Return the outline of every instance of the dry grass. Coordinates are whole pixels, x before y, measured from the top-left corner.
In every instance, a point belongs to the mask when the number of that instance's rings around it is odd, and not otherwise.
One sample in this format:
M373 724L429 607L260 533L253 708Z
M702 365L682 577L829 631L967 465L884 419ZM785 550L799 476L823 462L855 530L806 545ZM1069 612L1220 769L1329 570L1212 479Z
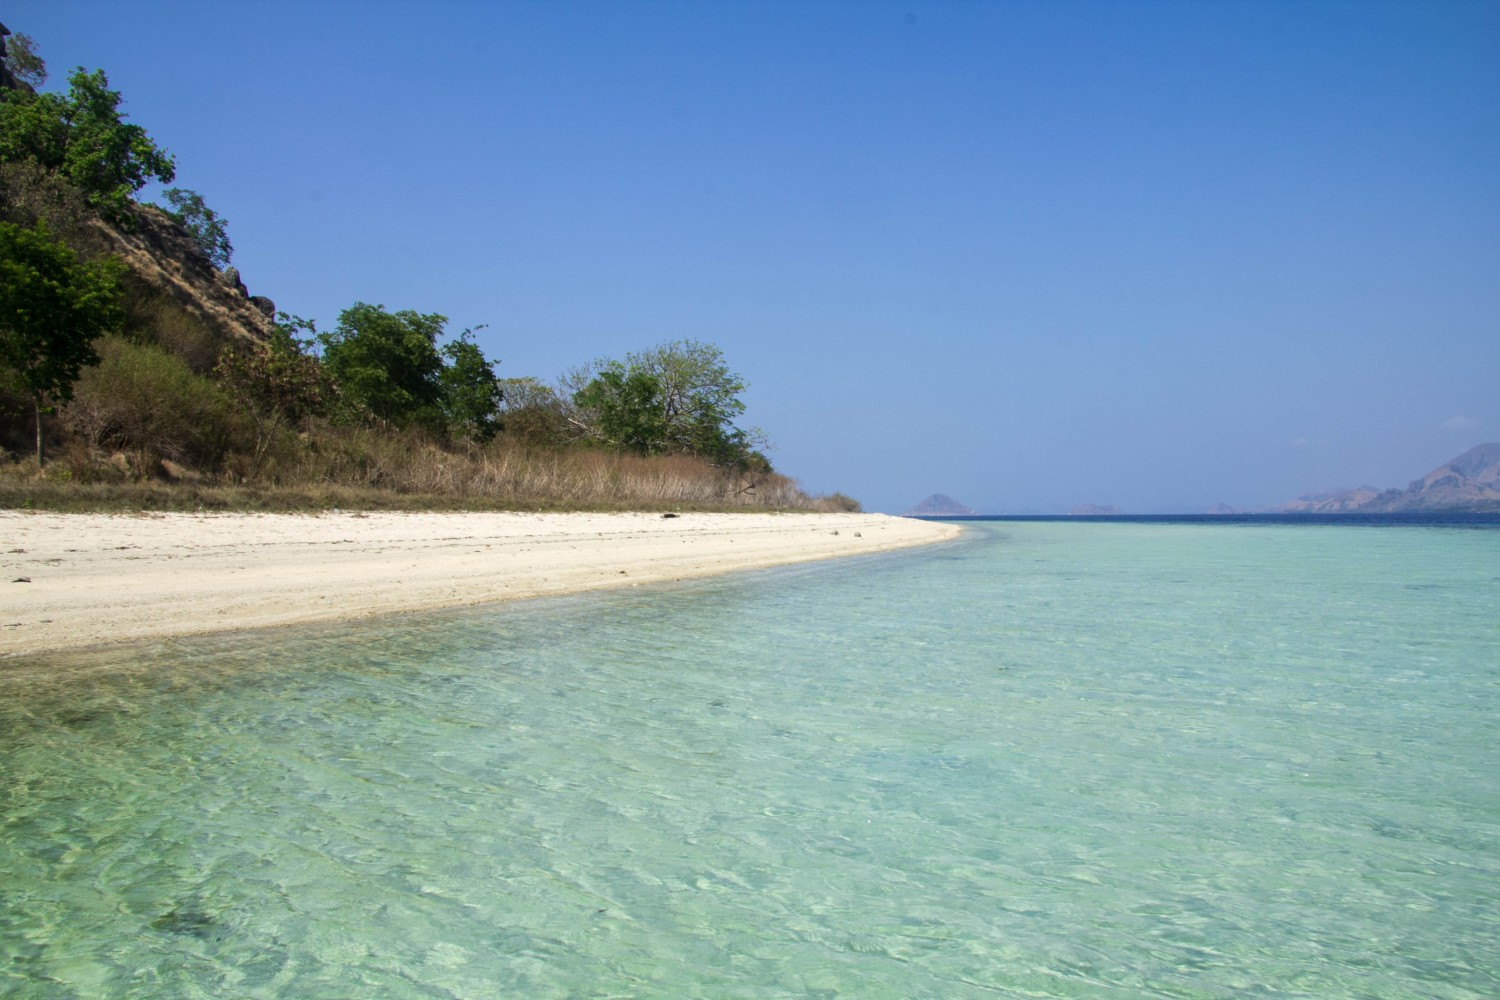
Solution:
M841 495L810 497L791 478L775 473L746 473L720 468L692 456L643 457L582 448L532 452L501 440L482 448L449 449L415 434L392 435L356 428L323 428L313 435L287 436L276 450L259 462L232 454L216 474L193 470L142 452L106 454L75 441L39 474L34 462L21 460L0 466L0 507L63 510L268 510L359 509L623 510L857 510L859 504Z

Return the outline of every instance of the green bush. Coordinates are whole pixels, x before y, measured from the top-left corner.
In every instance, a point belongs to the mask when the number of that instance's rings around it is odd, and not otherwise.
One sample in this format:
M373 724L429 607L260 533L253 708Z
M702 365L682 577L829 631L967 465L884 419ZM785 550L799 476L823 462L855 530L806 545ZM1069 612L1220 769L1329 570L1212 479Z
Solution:
M137 466L144 472L155 468L156 460L166 459L203 470L218 468L231 450L253 448L254 438L224 392L210 380L194 373L182 360L154 346L133 343L113 335L98 342L99 365L83 372L65 415L67 427L94 448L137 453Z

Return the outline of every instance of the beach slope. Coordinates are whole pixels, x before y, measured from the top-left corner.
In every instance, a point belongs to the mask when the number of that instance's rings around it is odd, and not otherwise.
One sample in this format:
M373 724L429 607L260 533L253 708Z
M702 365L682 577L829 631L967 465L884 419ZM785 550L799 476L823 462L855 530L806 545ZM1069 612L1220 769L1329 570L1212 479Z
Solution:
M958 536L958 526L872 514L806 514L486 513L162 514L106 515L3 512L0 520L0 656L37 653L104 643L370 616L672 580L921 545Z

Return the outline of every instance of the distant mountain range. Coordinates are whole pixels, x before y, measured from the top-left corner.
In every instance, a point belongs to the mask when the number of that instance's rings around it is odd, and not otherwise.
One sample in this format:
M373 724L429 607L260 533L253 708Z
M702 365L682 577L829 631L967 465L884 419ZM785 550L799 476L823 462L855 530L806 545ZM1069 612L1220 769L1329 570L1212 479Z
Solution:
M1405 490L1365 486L1326 493L1306 494L1286 503L1261 510L1280 513L1362 513L1463 511L1482 512L1500 512L1500 443L1485 443L1477 446L1411 482ZM1219 504L1208 513L1239 513Z
M905 512L902 516L915 517L971 516L978 515L976 511L943 494L933 494Z

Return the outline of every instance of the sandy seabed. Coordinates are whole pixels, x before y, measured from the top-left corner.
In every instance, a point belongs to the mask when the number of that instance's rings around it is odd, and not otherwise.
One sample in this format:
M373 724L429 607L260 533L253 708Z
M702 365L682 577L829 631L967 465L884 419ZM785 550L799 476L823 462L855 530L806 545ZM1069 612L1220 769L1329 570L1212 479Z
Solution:
M11 512L0 514L0 656L37 653L116 642L368 616L699 577L733 571L904 548L957 537L959 526L876 514L686 513L674 517L653 513L486 513L162 514L108 515Z

